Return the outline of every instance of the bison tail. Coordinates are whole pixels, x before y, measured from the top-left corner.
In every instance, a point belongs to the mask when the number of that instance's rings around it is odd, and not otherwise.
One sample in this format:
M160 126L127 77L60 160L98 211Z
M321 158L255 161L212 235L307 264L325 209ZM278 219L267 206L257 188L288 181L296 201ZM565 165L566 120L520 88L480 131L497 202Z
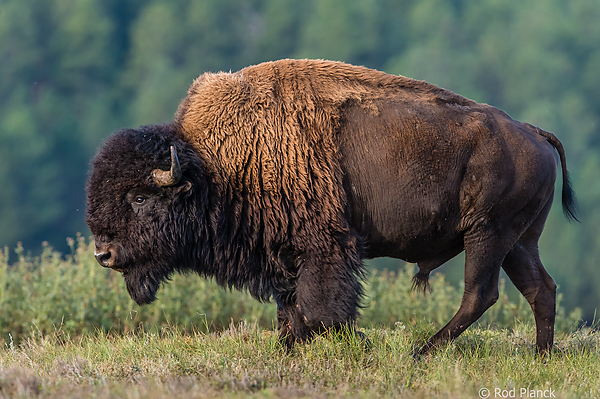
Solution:
M577 217L577 203L574 192L571 185L566 167L563 167L563 179L562 198L562 202L563 212L567 220L580 222Z
M563 181L562 190L562 204L563 212L568 221L579 221L576 215L578 206L577 205L575 194L572 188L567 168L565 152L562 144L557 137L553 134L538 128L536 128L537 132L547 140L558 152L561 164Z

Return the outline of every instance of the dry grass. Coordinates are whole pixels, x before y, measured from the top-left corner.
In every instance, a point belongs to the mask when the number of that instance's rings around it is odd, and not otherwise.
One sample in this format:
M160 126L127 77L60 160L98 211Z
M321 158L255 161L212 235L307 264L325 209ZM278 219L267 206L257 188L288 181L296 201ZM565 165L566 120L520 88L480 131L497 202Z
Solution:
M485 314L478 326L471 327L454 342L423 361L415 362L410 355L452 316L460 303L461 289L449 285L440 274L431 279L432 293L425 295L410 291L413 269L409 266L397 274L373 272L368 279L360 326L372 342L372 348L366 348L351 334L335 334L298 347L287 355L279 345L274 330L275 308L273 304L262 304L239 292L226 292L211 282L192 276L177 276L159 291L159 300L150 306L138 307L129 299L121 277L96 265L90 243L81 238L72 242L72 254L63 256L46 247L39 258L26 257L21 247L16 261L10 265L6 250L0 254L0 397L75 398L161 398L252 397L262 398L343 397L369 397L450 398L477 397L481 388L500 388L554 389L556 398L600 397L599 357L600 339L592 329L577 329L579 310L567 314L563 307L558 308L556 349L551 359L542 360L534 356L534 330L529 305L522 299L511 303L501 284L501 300ZM254 320L250 323L231 324L231 320Z
M345 397L427 397L450 398L477 397L481 388L498 389L506 390L523 388L554 391L556 398L592 398L600 396L600 337L591 329L560 336L551 359L539 359L533 353L534 329L525 325L510 330L470 329L454 342L422 361L413 361L411 353L434 329L433 324L422 324L409 328L401 324L392 329L364 329L373 346L365 349L360 341L344 333L318 338L309 345L300 345L287 355L278 344L275 332L242 322L221 333L184 333L173 328L137 334L111 335L100 333L71 338L60 332L28 339L17 347L6 346L0 353L0 397L75 398L172 398L253 397L260 398Z

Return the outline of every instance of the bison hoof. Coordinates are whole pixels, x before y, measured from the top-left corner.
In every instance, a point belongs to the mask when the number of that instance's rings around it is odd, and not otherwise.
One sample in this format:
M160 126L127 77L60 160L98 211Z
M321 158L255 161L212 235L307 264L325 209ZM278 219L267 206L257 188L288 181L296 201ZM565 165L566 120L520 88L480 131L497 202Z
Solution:
M364 348L364 349L369 350L373 348L373 345L370 339L363 333L361 331L355 330L355 335L357 339Z
M430 354L436 349L436 345L435 345L430 342L428 342L420 348L415 352L413 354L413 360L418 361Z

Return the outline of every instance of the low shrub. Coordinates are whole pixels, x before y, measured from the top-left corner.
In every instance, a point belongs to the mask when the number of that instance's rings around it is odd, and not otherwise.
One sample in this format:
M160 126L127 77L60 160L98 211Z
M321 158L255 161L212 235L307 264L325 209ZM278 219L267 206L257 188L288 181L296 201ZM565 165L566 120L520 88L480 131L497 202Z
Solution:
M71 253L64 256L45 244L39 257L28 256L20 245L16 250L18 260L10 265L7 249L0 251L0 331L5 342L15 342L32 335L53 333L59 330L73 336L96 331L123 333L175 325L183 332L225 330L233 321L250 320L267 329L275 329L277 309L273 303L260 303L243 292L224 290L213 282L191 274L186 276L178 275L160 288L157 301L150 305L140 307L130 299L120 274L97 265L93 255L93 243L78 235L76 240L70 239ZM372 271L366 280L366 293L359 325L365 327L415 325L419 323L432 323L434 330L449 321L458 308L462 294L462 287L454 287L446 282L443 275L437 274L430 279L432 291L425 294L411 290L414 265L408 265L397 273ZM533 319L529 306L523 298L515 303L507 298L502 281L500 300L481 318L480 323L509 328L520 322L531 323ZM580 315L578 308L567 315L565 309L558 306L557 330L566 331L577 326Z

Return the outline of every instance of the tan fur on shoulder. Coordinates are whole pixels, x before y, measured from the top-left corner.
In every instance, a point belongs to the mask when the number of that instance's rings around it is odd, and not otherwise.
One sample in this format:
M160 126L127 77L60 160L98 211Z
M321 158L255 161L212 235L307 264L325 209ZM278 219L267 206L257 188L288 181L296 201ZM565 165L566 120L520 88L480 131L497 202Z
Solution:
M398 94L405 90L427 97L452 94L427 83L338 62L305 60L281 60L248 67L236 73L205 73L195 80L178 109L175 120L181 127L185 139L193 144L208 169L221 175L224 182L247 188L255 194L264 193L291 195L299 190L306 193L324 190L334 195L339 194L339 184L333 181L339 173L333 139L343 104L354 102L377 113L370 100Z

